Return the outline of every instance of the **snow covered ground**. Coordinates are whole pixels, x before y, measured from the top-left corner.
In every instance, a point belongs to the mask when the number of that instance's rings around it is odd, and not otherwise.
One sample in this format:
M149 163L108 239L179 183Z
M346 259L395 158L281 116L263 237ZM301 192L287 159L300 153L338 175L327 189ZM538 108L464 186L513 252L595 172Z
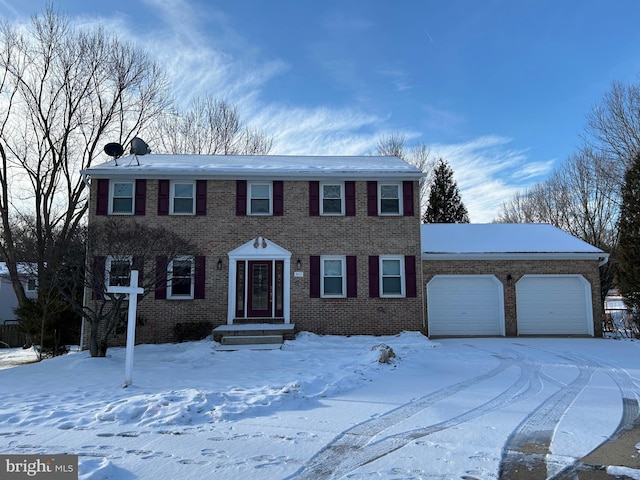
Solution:
M599 339L499 338L429 340L417 332L385 337L354 336L349 338L301 333L280 350L216 352L214 341L136 346L133 385L123 389L125 348L110 348L108 358L90 358L87 352L77 352L41 362L0 369L0 454L79 454L81 480L199 479L431 479L562 478L562 471L603 443L621 427L629 427L637 419L640 388L640 342ZM608 472L640 479L640 470L613 463ZM0 364L7 363L32 352L0 349ZM378 363L381 343L390 346L397 356L388 364ZM523 469L533 470L532 477L517 477Z

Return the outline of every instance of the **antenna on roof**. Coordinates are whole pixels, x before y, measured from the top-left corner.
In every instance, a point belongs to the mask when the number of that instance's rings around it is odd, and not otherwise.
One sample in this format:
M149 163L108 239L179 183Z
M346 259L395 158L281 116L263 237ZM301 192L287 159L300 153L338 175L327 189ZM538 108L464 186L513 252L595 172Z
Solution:
M115 142L105 144L104 148L104 152L108 155L114 159L116 166L118 166L117 159L121 157L124 151L122 145Z
M151 150L146 142L138 137L134 137L131 142L130 153L136 156L136 159L139 166L139 161L137 157L139 155L144 155L152 152Z

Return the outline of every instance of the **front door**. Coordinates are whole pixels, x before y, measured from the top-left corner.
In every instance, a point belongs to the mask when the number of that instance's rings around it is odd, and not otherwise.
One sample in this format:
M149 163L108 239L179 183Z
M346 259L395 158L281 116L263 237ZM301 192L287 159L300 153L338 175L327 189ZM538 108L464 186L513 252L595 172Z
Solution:
M247 308L249 317L268 317L272 316L272 261L248 261L248 289Z

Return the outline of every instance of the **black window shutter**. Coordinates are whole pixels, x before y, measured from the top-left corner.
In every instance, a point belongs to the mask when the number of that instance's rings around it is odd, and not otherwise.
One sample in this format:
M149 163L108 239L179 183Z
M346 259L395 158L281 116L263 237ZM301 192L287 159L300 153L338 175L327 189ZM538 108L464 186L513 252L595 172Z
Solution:
M283 202L284 204L283 197L283 181L273 181L273 216L283 216Z
M236 216L245 216L247 213L247 184L246 180L236 180Z
M169 180L158 180L158 215L169 215L170 184Z
M377 181L367 181L367 196L368 212L368 216L378 216L377 195Z
M167 295L167 273L168 261L167 257L163 256L157 256L156 259L156 276L155 295L155 299L166 299Z
M320 256L310 256L310 298L320 298Z
M106 256L94 256L93 269L92 295L92 299L96 300L97 299L101 300L104 298L102 294L106 286L105 282Z
M369 256L369 297L374 298L379 297L379 256Z
M109 179L97 179L97 196L96 211L96 215L108 215L109 191Z
M319 204L320 200L319 193L319 181L309 181L309 216L319 216Z
M414 216L414 204L413 185L413 181L403 181L403 212L404 216Z
M205 299L205 268L206 256L195 256L195 272L194 299Z
M207 215L207 180L196 180L196 215Z
M417 291L416 284L417 286L416 265L415 256L408 255L410 256L405 256L405 277L406 293L406 297L417 297Z
M143 284L144 276L144 256L134 256L132 260L132 270L138 270L138 287L143 287L144 283Z
M146 211L146 179L137 179L135 182L135 215L145 215Z
M345 184L345 212L346 216L356 216L356 204L355 181L346 181Z
M346 256L347 290L347 297L352 298L357 298L357 256Z

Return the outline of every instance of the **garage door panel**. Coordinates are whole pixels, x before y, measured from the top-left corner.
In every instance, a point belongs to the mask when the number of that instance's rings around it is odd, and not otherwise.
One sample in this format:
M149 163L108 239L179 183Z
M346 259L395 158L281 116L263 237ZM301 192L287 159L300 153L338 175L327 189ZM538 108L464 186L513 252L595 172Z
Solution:
M589 283L580 275L526 275L516 284L516 295L518 334L533 335L593 335L593 324L590 289Z
M482 335L487 336L504 335L504 305L502 291L502 285L494 276L484 275L440 275L434 277L427 286L427 292L429 332L430 336L459 336Z

